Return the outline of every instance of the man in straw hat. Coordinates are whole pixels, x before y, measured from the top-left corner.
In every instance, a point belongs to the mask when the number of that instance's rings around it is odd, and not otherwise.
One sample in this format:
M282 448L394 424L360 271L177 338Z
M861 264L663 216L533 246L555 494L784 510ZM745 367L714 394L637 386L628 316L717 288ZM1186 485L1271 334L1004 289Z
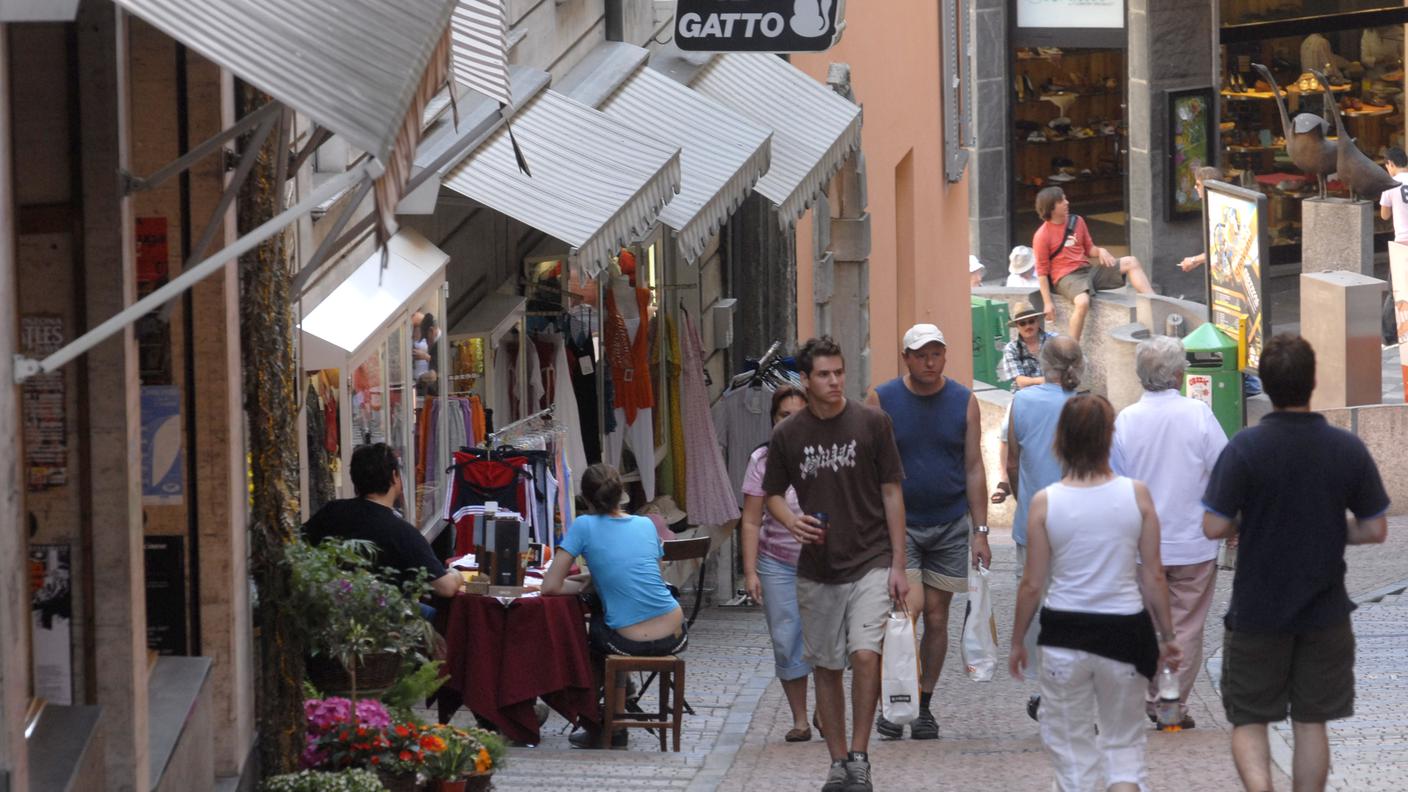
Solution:
M1039 355L1047 340L1056 336L1043 328L1044 313L1041 308L1030 303L1018 304L1016 314L1007 325L1018 329L1018 336L1005 345L1002 357L997 368L998 382L1011 382L1013 391L1044 383ZM991 498L992 503L999 504L1005 501L1012 491L1004 468L1000 479ZM1005 415L999 437L999 459L1005 459L1008 421ZM1041 296L1037 294L1032 297L1039 305Z

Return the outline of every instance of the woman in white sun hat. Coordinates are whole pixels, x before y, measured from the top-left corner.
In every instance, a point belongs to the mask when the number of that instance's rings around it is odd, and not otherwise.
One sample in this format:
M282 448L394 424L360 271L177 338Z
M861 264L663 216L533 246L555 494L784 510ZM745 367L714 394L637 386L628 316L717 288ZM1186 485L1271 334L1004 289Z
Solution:
M1035 259L1033 250L1029 246L1019 245L1013 248L1009 255L1009 273L1005 285L1009 287L1038 288L1040 283L1034 273Z

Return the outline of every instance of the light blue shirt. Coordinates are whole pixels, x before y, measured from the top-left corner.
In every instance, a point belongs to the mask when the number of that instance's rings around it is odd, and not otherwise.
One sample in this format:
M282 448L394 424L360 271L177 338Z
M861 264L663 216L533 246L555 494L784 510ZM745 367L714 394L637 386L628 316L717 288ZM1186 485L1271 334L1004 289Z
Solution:
M663 554L663 547L653 523L648 518L637 516L620 516L582 515L573 521L560 547L575 556L585 557L591 573L592 583L604 603L607 626L616 630L643 622L674 610L678 605L663 581L658 563Z
M1019 445L1019 469L1017 485L1017 508L1013 525L1013 539L1018 545L1027 546L1027 513L1031 500L1036 493L1061 479L1062 469L1053 449L1054 437L1060 413L1066 401L1077 394L1072 390L1064 390L1056 383L1045 383L1020 390L1013 398L1010 418L1009 443L1013 438Z

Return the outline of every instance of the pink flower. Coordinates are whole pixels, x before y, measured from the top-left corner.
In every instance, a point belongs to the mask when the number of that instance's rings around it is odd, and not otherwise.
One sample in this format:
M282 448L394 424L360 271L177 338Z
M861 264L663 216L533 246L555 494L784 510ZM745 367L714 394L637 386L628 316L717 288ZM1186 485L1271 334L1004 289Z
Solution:
M390 715L380 701L373 699L361 699L355 704L356 715L359 725L380 729L385 728L391 723Z

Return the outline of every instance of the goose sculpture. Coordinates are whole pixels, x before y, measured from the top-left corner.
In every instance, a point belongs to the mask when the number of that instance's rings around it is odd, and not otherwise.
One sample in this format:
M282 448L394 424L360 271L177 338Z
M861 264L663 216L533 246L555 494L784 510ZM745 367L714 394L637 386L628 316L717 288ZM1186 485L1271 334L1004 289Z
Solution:
M1333 113L1338 136L1336 143L1337 155L1336 172L1339 180L1350 188L1352 197L1357 198L1361 196L1372 198L1375 202L1384 191L1402 186L1388 174L1385 169L1376 163L1358 148L1346 128L1337 102L1329 86L1329 82L1321 71L1311 70L1322 86L1327 113Z
M1268 68L1262 64L1252 63L1252 67L1258 71L1271 87L1281 118L1286 150L1293 163L1303 174L1316 177L1320 199L1327 198L1327 179L1338 168L1338 152L1335 144L1327 139L1328 123L1319 116L1309 113L1299 113L1294 118L1290 117L1280 88Z

